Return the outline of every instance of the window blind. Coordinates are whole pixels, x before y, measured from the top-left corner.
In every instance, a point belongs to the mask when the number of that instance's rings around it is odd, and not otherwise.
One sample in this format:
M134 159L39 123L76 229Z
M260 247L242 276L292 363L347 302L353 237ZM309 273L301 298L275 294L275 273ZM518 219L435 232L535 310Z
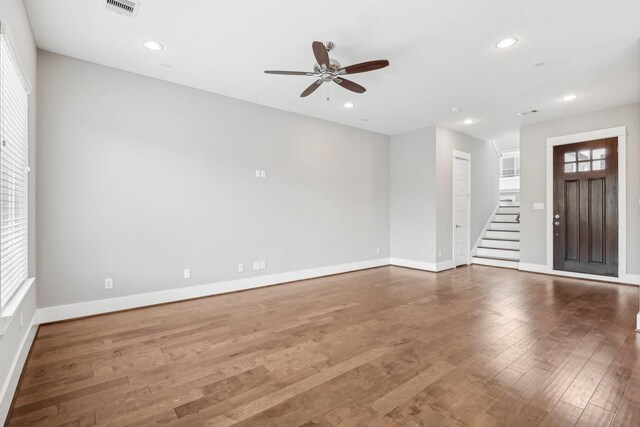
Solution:
M0 307L4 307L27 277L28 247L28 218L27 201L28 179L27 175L28 167L27 159L28 153L27 123L28 111L28 93L24 86L20 68L12 56L12 52L4 35L0 35L0 208Z

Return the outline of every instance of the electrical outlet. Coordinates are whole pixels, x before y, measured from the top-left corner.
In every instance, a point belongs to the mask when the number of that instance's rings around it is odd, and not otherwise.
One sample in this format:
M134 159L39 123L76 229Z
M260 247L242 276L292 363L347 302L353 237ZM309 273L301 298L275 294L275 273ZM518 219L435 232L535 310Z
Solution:
M191 277L191 270L189 269L184 269L184 279L190 279Z
M261 176L259 176L263 179L267 178L266 177L266 172L265 170L261 170Z
M260 268L261 270L266 268L266 263L263 259L261 262L260 260Z
M105 280L105 289L112 289L114 285L114 282L112 278L108 278L106 279Z
M442 250L440 250L442 249L438 250L438 257L442 257Z
M260 178L261 176L261 172L260 170L256 170L255 173L256 178Z
M376 254L380 254L380 248L376 248Z
M257 262L253 262L253 263L252 267L254 271L256 271L260 270L260 263L259 261Z
M238 263L238 272L241 273L244 271L244 266L241 262L239 265Z

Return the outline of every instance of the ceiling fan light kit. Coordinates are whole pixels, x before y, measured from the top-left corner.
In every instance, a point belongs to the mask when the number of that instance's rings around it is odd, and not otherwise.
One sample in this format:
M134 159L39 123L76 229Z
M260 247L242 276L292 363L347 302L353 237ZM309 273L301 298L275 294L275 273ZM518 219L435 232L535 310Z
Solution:
M282 71L268 70L264 72L268 74L310 76L318 78L299 95L305 97L311 94L321 85L326 82L333 82L341 86L346 89L356 93L363 93L367 90L362 86L354 82L343 77L343 76L377 70L389 66L389 60L375 60L343 67L337 60L329 58L329 52L335 48L334 42L325 42L313 41L312 48L316 62L313 67L313 72L287 71Z

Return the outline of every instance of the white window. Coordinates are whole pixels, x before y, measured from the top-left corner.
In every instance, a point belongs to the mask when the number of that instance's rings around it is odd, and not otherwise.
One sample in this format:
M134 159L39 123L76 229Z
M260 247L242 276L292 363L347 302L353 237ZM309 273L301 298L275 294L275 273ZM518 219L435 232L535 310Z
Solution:
M512 177L520 175L520 157L519 152L504 152L500 162L500 177Z
M21 69L5 34L0 34L0 308L5 306L27 277L28 265L28 209L27 205L28 199L28 137L27 133L28 117L28 91Z

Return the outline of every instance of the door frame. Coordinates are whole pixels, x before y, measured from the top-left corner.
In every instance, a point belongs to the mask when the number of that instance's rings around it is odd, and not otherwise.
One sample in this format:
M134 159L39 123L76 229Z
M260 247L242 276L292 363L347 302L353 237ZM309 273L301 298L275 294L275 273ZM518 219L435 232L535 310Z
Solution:
M470 252L471 248L470 243L471 213L471 154L469 153L456 150L453 150L452 157L452 260L455 268L460 265L470 265L471 261L471 256ZM468 178L467 185L467 197L468 201L467 206L467 259L466 264L457 264L456 251L456 247L455 243L456 239L456 231L455 224L456 220L455 209L455 162L456 158L466 160L467 162L467 174Z
M547 211L546 215L547 223L547 270L565 276L598 280L615 279L615 275L613 277L571 272L553 269L553 214L555 210L553 188L554 179L553 156L554 147L564 145L614 137L618 137L618 270L618 279L623 279L627 274L627 240L626 236L627 226L626 195L626 182L627 178L626 169L626 126L616 127L567 135L547 138L546 142L547 152L546 166L547 182L546 190L547 200Z

